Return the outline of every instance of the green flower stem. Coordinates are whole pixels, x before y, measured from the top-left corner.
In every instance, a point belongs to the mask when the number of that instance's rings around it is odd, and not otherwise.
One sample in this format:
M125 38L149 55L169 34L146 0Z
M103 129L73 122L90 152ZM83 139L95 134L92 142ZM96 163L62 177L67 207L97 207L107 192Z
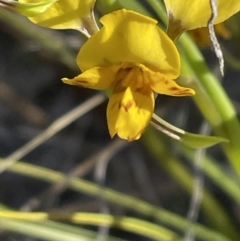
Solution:
M163 3L161 2L163 1L157 0L147 0L147 1L152 8L156 13L160 19L161 19L165 26L167 26L168 22L168 18L167 15L166 10Z
M22 217L23 213L17 211L16 217L10 218L6 218L7 214L5 217L0 217L0 226L1 230L14 232L45 240L52 241L89 241L96 240L98 236L98 233L79 227L75 227L70 225L52 221L46 220L42 220L41 222L37 221L30 220L22 218L16 218L20 215ZM0 210L1 208L0 214L8 213L10 217L10 215L12 210L9 210L8 207L0 203ZM125 241L125 240L118 238L108 236L106 241Z
M196 81L195 73L189 63L190 62L187 62L185 57L184 52L181 51L181 59L182 57L181 63L182 61L181 68L181 76L178 80L179 84L187 86L194 89L196 91L196 95L194 96L193 97L198 107L202 113L205 113L204 116L207 121L212 124L212 127L217 128L219 129L218 134L221 132L221 135L225 136L225 134L222 128L221 129L222 120L221 116L219 114L211 101L209 97L202 87L200 83L201 82Z
M226 93L222 87L218 80L212 73L207 66L203 57L199 50L195 44L187 34L183 34L179 41L183 47L187 61L189 62L200 81L202 86L205 87L204 89L210 97L215 106L223 121L227 121L237 115L234 108Z
M193 184L193 177L190 173L177 158L172 155L172 154L164 144L164 139L160 138L159 133L154 129L150 127L145 133L142 138L142 140L147 148L148 148L149 152L171 177L177 181L178 184L190 194L192 193L194 187ZM235 240L240 239L240 234L231 223L231 219L217 200L207 191L203 190L203 194L202 207L208 219L211 223L213 227L227 235ZM217 213L219 215L214 215Z
M55 214L40 212L32 212L32 213L8 211L1 211L0 217L4 223L6 217L8 221L9 218L17 220L16 219L28 221L43 221L47 220L68 221L78 224L91 225L105 225L118 228L150 238L156 240L162 240L166 241L177 240L181 241L177 235L173 232L165 228L155 224L145 221L134 218L124 217L115 217L111 215L104 214L88 213L59 214L55 213Z
M1 225L0 223L1 230L9 231L26 235L44 240L53 241L90 241L97 240L97 234L93 232L79 227L75 227L68 225L45 220L41 222L27 221L13 219L7 218L0 218ZM122 239L114 238L109 236L106 241L125 241Z
M216 133L224 137L230 141L228 144L222 144L223 149L225 152L236 172L240 175L240 150L239 146L240 138L240 124L235 110L225 91L216 77L212 73L207 66L203 57L195 43L184 33L179 40L183 48L182 51L185 55L182 59L182 64L186 66L186 61L190 67L191 77L195 77L191 84L198 94L194 98L200 110L211 125ZM167 20L166 13L164 12L162 3L158 0L148 0L149 3L165 24L167 24Z
M1 230L14 232L45 240L54 241L89 241L96 240L98 235L97 233L80 227L76 227L66 224L64 224L47 220L40 221L30 221L22 219L8 218L4 217L0 217L0 226ZM8 207L0 203L0 213L10 212L13 210L9 210ZM125 241L122 239L108 236L107 241ZM15 216L22 215L21 212L17 212Z
M184 231L189 228L191 224L188 220L170 212L155 206L149 204L136 198L105 188L103 189L99 186L90 182L77 178L72 178L69 183L69 187L73 190L92 196L99 196L99 191L100 189L104 198L108 201L130 209L140 214L153 217L157 220L169 226L179 230ZM55 171L41 167L21 162L18 162L10 167L9 167L8 171L20 174L52 183L58 183L65 179L65 175ZM223 241L238 240L236 239L231 239L220 233L209 229L203 226L198 224L193 224L195 232L197 238L207 241ZM0 163L4 162L4 159L0 159Z
M96 240L93 235L89 236L87 233L79 231L78 233L73 233L73 230L63 231L62 228L66 225L62 225L59 227L52 227L51 224L45 225L43 223L18 220L5 218L0 218L1 226L0 224L1 230L14 232L33 237L38 238L42 240L55 241L85 241ZM108 241L117 241L117 239L108 239ZM95 238L97 238L96 234Z
M146 10L139 1L140 0L130 0L132 1L126 0L98 0L98 2L100 5L100 11L104 14L120 9L125 8L129 10L132 10L143 14L150 15L149 11Z
M225 152L236 172L240 175L240 150L239 146L240 140L240 124L238 119L237 114L231 102L226 93L219 82L216 78L207 67L203 57L196 46L193 42L187 35L183 35L180 39L180 42L183 48L182 51L184 54L182 60L182 64L190 66L194 73L193 77L195 82L194 87L197 94L194 98L206 119L207 119L213 128L216 133L224 137L229 140L230 143L222 144L223 149Z

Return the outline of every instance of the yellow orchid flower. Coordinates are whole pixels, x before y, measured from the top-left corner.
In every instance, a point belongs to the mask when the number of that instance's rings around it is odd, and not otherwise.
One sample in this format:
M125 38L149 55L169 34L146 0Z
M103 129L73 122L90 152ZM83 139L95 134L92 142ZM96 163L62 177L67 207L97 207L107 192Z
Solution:
M178 52L174 44L163 31L156 26L157 21L145 16L128 10L122 9L106 15L100 19L103 26L100 31L93 35L83 46L78 54L77 61L79 68L84 72L72 79L64 78L62 79L64 83L86 87L99 90L111 88L113 90L107 108L107 116L108 126L111 137L116 134L120 137L129 141L139 139L142 133L149 123L151 119L154 109L154 92L161 94L176 96L185 96L195 94L192 89L181 87L173 80L179 76L180 70L180 60Z
M28 18L33 22L41 26L56 29L74 29L81 30L83 23L83 19L89 16L96 0L59 0L55 2L42 13L40 13L35 16ZM19 0L20 3L36 3L41 2L41 0Z
M209 19L210 19L212 12L209 0L198 0L200 1L194 0L164 0L167 11L168 12L169 22L168 32L172 39L174 39L178 36L184 31L203 27L207 27ZM220 23L226 20L239 11L240 11L240 0L218 0L218 13L216 18L214 22L216 24Z

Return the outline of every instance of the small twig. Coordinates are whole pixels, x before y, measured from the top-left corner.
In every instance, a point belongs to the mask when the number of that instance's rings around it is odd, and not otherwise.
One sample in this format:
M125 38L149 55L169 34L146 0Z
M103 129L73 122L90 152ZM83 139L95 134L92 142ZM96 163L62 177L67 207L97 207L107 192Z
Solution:
M8 2L3 0L0 0L0 7L2 7L12 11L16 10L14 8L14 4L12 2Z
M129 143L120 139L116 139L105 147L100 151L96 153L89 157L81 163L68 173L66 175L61 181L49 187L49 188L38 195L29 199L21 208L22 211L31 211L34 209L38 208L42 201L47 199L52 199L56 198L56 196L60 195L68 186L72 179L78 177L82 177L88 173L100 159L108 157L110 160L110 158L125 147Z
M103 94L98 94L96 95L77 107L65 114L59 118L54 122L46 129L30 141L11 154L7 157L6 156L5 161L0 167L0 173L4 171L18 160L20 159L36 148L50 138L77 119L85 114L94 108L102 103L106 98Z
M100 212L104 214L110 214L110 211L107 203L104 197L102 190L104 189L106 176L107 167L109 162L113 156L114 155L116 154L116 149L109 149L100 157L95 168L94 178L96 182L97 183L98 183L100 187L99 190L99 194ZM109 225L100 225L98 229L98 234L97 241L103 241L108 239L109 233Z
M202 169L204 158L206 154L206 149L200 149L196 151L194 158L194 169L195 175L193 187L193 191L190 206L187 217L191 224L191 226L187 230L185 234L185 240L188 241L194 241L195 239L194 225L198 219L199 213L200 208L203 196L204 176ZM202 135L206 135L210 133L210 128L207 122L203 122L200 132Z
M212 11L211 16L208 22L208 26L211 42L212 42L215 53L219 61L220 69L222 76L224 76L224 60L222 51L219 43L214 30L214 22L218 14L217 1L218 0L210 0L210 6Z
M47 114L42 110L40 108L33 104L29 101L21 96L20 96L9 86L4 82L0 80L0 99L4 101L24 118L28 121L38 126L42 126L46 124L48 119Z
M5 27L7 31L11 28L11 33L16 37L22 36L25 39L30 39L36 43L40 44L41 48L47 51L54 56L58 61L66 66L70 69L75 71L79 71L77 67L75 54L72 53L69 48L66 44L63 39L60 38L56 31L54 33L51 31L40 27L32 23L26 19L21 17L20 16L5 9L0 7L0 21L1 27Z
M142 197L148 202L154 204L159 205L159 200L155 189L150 176L151 175L144 159L140 152L134 149L133 148L133 152L130 153L130 165L132 169L133 174L133 178L134 178Z

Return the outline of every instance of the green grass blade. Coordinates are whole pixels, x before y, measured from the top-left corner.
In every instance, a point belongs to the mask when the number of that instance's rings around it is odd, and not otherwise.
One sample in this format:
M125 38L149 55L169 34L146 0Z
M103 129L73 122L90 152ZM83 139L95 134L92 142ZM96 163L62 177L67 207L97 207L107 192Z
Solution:
M99 196L99 191L100 189L104 198L108 201L119 205L126 208L133 210L138 213L146 216L155 218L159 221L169 226L179 230L184 231L188 229L192 224L186 219L182 217L138 199L125 194L120 193L116 191L106 188L102 189L100 186L85 180L79 178L75 178L69 181L69 188L76 191L92 196ZM48 182L55 183L61 182L65 177L65 175L55 171L45 168L21 162L19 162L11 166L7 171L13 172ZM203 240L208 241L230 241L231 239L220 233L212 230L203 226L198 224L193 226L197 237ZM4 159L0 159L0 163L5 161Z

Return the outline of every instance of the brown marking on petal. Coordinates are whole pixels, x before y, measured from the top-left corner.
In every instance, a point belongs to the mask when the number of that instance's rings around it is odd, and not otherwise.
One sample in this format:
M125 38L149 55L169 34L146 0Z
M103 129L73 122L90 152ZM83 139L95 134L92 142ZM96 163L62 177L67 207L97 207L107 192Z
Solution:
M78 79L77 82L78 83L82 85L86 85L90 83L89 82L88 79Z
M136 93L138 93L142 95L147 96L151 95L152 91L150 85L146 85L139 88L137 88L133 91Z
M126 112L128 112L131 107L135 104L134 101L131 100L129 101L123 106Z
M169 82L166 78L164 81L165 86L166 85L170 84L169 83Z
M121 102L119 102L118 108L121 109L119 108L123 107L127 113L129 110L135 103L133 100L130 100L125 104Z
M120 100L118 103L118 109L120 109L122 105Z
M174 92L177 93L184 94L185 93L189 93L190 91L186 89L181 89L176 87L173 87L169 88L169 90Z
M171 91L180 91L179 88L175 87L172 87L168 89Z
M171 91L176 93L174 94L188 95L192 95L191 90L187 89L180 89L176 87L172 87L168 89Z
M173 13L170 11L169 10L168 17L169 21L168 26L167 34L170 38L171 39L174 41L176 41L181 34L186 30L182 25L182 21L178 19L175 19Z
M133 91L136 93L144 94L142 93L143 91L142 92L143 88L141 87L139 88L137 88Z

